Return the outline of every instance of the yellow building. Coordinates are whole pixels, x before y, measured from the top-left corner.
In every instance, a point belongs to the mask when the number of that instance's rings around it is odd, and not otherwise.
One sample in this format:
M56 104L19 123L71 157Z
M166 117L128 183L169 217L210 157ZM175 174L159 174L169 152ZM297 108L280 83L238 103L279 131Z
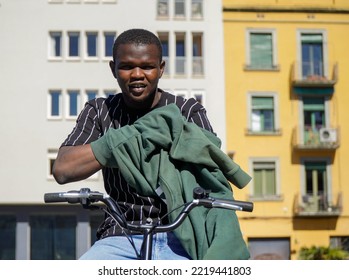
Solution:
M233 158L253 176L253 181L242 191L235 192L237 199L254 201L255 208L253 213L239 213L242 230L250 249L252 258L259 259L297 259L301 247L322 246L341 247L349 251L349 171L349 107L349 2L344 0L254 0L223 0L223 12L225 47L227 134L227 149Z

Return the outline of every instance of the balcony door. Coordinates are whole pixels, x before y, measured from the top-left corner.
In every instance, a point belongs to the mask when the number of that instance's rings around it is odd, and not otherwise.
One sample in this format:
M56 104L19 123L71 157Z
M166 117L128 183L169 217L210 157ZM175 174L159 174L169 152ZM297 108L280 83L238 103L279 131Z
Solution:
M310 212L317 212L322 211L327 209L328 203L328 186L327 163L324 161L315 162L311 161L307 161L304 163L305 173L305 194L303 197L303 202L306 206L306 210Z
M324 98L303 98L303 103L304 135L304 144L309 145L320 145L320 129L326 125L325 114L325 103Z
M324 76L324 70L323 47L323 34L301 34L301 54L302 74L303 78L309 79Z

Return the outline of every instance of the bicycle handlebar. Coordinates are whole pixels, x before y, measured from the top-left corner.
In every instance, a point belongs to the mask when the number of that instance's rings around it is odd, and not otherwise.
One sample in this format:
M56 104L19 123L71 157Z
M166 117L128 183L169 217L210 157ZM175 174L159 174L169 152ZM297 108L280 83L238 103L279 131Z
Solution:
M142 233L144 236L144 240L145 244L139 257L143 259L151 259L152 237L154 233L165 232L169 232L179 227L186 218L191 210L198 206L203 206L207 208L220 208L241 211L253 212L253 203L245 201L232 200L226 199L220 199L209 196L209 192L200 187L196 187L193 192L193 200L190 202L183 205L183 208L176 218L172 223L163 225L148 219L145 224L131 224L126 221L115 200L108 195L100 192L92 191L87 188L83 188L78 191L75 190L66 192L46 193L44 196L45 203L66 202L73 204L80 203L85 208L92 208L90 205L97 202L102 202L108 207L109 213L120 226L128 231Z
M94 203L100 201L104 202L108 207L113 208L112 204L113 204L111 197L109 195L91 190L86 188L83 188L78 191L75 190L66 192L45 193L44 198L45 203L66 202L73 204L78 203L84 204L89 203ZM253 203L245 201L222 199L214 198L209 196L207 192L201 188L195 188L193 194L194 200L190 203L196 206L203 206L209 208L220 208L240 211L253 212Z

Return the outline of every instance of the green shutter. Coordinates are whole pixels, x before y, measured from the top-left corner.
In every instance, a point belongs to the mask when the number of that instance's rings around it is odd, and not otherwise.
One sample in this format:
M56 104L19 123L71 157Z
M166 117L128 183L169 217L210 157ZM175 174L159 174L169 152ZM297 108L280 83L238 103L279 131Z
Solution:
M274 105L273 102L273 98L271 97L252 97L252 105L253 109L273 109Z
M273 64L272 47L272 34L264 33L251 33L250 36L251 61L251 66L254 68L272 68Z

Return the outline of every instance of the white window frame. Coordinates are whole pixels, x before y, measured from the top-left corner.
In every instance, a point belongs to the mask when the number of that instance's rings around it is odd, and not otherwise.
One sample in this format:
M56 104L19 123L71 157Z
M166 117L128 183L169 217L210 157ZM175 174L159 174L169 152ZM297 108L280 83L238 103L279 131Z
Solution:
M250 187L250 199L257 200L280 200L282 199L281 190L281 178L280 172L281 174L280 165L280 159L277 157L250 157L249 160L249 170L250 174L253 174L254 168L254 164L256 163L260 163L269 162L274 164L275 166L275 175L276 193L275 195L260 197L256 197L254 194L254 188L255 190L253 178Z
M204 17L204 1L202 0L191 0L191 11L190 9L191 15L191 19L196 20L202 20ZM195 14L194 16L193 9L193 5L197 3L199 5L201 5L201 15L197 15Z
M247 28L246 33L245 31L246 60L245 70L263 71L278 70L279 68L278 62L277 41L277 33L275 29L271 29L263 28L262 29L258 28ZM272 57L272 68L260 69L251 67L251 52L250 37L251 33L270 33L272 36L272 46L273 50Z
M61 31L51 31L49 32L48 41L48 59L58 61L63 59L63 53L64 39L63 32ZM60 36L60 55L58 56L54 55L55 42L53 40L53 36L51 36L55 34L59 34Z
M65 109L65 111L66 119L71 120L75 120L78 116L81 110L81 98L82 100L81 94L81 90L79 89L68 89L65 96L65 101L66 101L64 105ZM77 115L70 115L70 92L78 92L77 101Z
M85 33L83 45L84 45L84 56L85 60L90 60L95 61L99 59L100 48L99 39L99 32L97 31L86 31ZM96 55L94 56L89 56L88 53L88 35L90 34L92 34L96 35Z
M53 120L58 120L62 119L63 115L63 109L62 111L63 105L62 107L63 99L63 93L61 89L51 89L48 91L47 102L47 118ZM59 99L59 115L57 116L53 116L52 113L52 97L51 93L54 92L60 92Z
M280 132L280 124L279 109L279 105L278 94L274 92L258 92L252 91L254 92L248 92L247 95L247 130L249 134L279 134ZM274 131L268 132L270 131L253 131L252 128L252 101L253 97L271 97L273 98L274 106Z
M113 51L111 48L112 54L111 56L106 56L106 36L108 35L112 35L110 34L114 35L114 39L113 40L114 42L117 36L117 33L114 31L104 31L103 33L102 40L101 40L103 44L103 45L102 49L101 47L103 60L108 60L109 62L110 58L111 60L113 55ZM112 47L113 49L113 44Z
M76 61L82 60L81 59L81 32L79 31L68 31L67 33L66 48L66 52L67 60ZM78 55L76 56L70 56L70 49L69 44L70 46L70 35L78 35L78 47L77 45L78 51Z
M156 10L157 18L162 19L168 19L170 16L170 5L169 0L157 0L156 6ZM167 6L167 14L162 15L161 13L160 15L159 7L160 3L162 3Z

